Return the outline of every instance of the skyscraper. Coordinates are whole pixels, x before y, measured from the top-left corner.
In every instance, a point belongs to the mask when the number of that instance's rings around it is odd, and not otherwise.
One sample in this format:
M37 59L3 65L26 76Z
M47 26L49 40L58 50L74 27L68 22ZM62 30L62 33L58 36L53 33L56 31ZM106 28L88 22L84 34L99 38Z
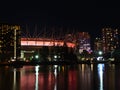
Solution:
M90 36L88 32L79 32L77 35L77 42L79 49L79 53L80 53L84 50L89 51L87 52L91 52L91 47L90 40Z
M119 47L120 42L119 41L119 35L120 35L118 31L118 29L107 28L103 28L102 31L102 35L103 49L104 54L105 53L110 52L114 50Z
M102 51L103 47L103 44L102 39L97 37L96 39L95 37L94 46L94 51Z
M10 58L15 58L20 57L20 45L21 47L20 39L21 35L20 26L16 25L10 25L4 24L0 24L0 61L6 61L12 59Z

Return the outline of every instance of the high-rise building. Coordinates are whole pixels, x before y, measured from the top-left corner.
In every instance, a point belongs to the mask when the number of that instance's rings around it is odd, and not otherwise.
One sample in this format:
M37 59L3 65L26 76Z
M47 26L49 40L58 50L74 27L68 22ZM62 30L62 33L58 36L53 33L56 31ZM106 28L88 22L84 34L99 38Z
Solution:
M20 57L20 53L21 41L20 43L21 40L20 39L21 35L20 26L16 25L10 25L4 24L0 24L0 61L6 61L12 59L10 58L15 58Z
M76 38L79 50L79 53L83 52L83 50L85 50L89 52L91 52L91 47L90 40L90 36L88 32L79 32L77 35L77 40Z
M103 49L103 44L102 39L97 37L96 39L95 37L94 46L94 51L102 51Z
M103 28L102 31L102 37L103 47L103 51L104 53L113 51L114 50L119 47L120 42L119 41L119 35L120 35L118 31L118 29L107 28Z

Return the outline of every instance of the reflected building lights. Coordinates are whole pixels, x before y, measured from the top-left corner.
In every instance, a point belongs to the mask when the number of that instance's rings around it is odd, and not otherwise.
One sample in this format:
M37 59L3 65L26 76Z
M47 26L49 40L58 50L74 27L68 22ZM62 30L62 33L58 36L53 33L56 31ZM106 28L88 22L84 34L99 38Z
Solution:
M13 71L14 73L14 77L13 80L14 78L13 83L13 90L16 90L16 69L15 67Z
M54 90L57 90L57 69L58 65L54 65L55 69L54 69L55 81Z
M103 86L103 74L104 64L98 64L98 71L100 83L100 88L99 86L100 89L98 90L103 90L104 89Z
M83 65L82 63L82 71L84 71L85 67L84 63Z
M91 64L91 71L93 71L93 64Z
M119 78L120 72L120 67L119 65L111 64L92 64L91 66L86 64L79 64L78 66L74 65L62 65L64 66L58 65L49 65L27 66L23 66L23 68L5 67L1 67L0 70L0 90L115 90L120 88L119 81L120 83L120 76Z
M35 82L35 90L38 90L38 80L39 70L39 66L35 66L35 73L36 77Z

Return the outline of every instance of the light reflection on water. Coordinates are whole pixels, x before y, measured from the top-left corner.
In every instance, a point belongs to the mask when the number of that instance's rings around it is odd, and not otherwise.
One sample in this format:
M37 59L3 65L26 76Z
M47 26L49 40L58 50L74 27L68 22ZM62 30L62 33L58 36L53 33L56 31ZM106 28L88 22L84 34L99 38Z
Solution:
M13 71L14 74L13 75L14 79L13 77L13 90L16 90L16 68L14 68Z
M54 71L55 81L54 90L57 90L57 69L58 65L54 65Z
M119 90L120 86L119 84L120 82L120 67L119 65L109 64L98 64L92 65L94 64L89 65L85 64L81 64L77 65L60 65L62 66L56 65L51 66L53 65L46 66L48 65L44 65L38 66L40 65L34 66L25 66L22 68L4 67L0 67L0 90L117 90L117 89Z
M38 82L39 84L38 80L39 70L39 65L37 66L35 66L35 77L36 75L35 84L35 90L38 90Z
M103 76L104 64L98 64L98 71L100 83L100 89L98 90L103 90Z

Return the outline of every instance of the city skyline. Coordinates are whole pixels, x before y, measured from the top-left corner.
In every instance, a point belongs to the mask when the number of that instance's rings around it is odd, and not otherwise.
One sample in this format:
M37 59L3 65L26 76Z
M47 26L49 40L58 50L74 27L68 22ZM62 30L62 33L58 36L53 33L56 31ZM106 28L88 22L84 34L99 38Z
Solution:
M119 45L120 37L119 31L118 29L110 28L104 28L102 29L102 33L99 33L101 36L98 40L96 36L96 41L92 43L90 43L91 39L91 37L89 33L87 32L75 32L74 34L70 33L66 33L64 37L63 35L62 38L58 38L58 36L55 37L54 34L56 35L56 33L52 33L49 39L49 37L48 36L44 35L41 37L21 37L21 30L23 29L19 27L21 26L13 25L7 25L3 24L0 26L1 32L0 43L1 57L5 59L0 59L2 60L6 59L4 60L12 59L14 53L14 57L16 60L16 54L19 58L22 55L24 55L24 53L28 52L33 54L38 53L43 49L47 50L49 48L51 48L50 53L52 49L52 47L54 47L61 48L59 47L66 48L70 48L65 50L72 54L73 53L77 55L77 53L84 56L84 53L92 55L96 54L95 55L99 54L99 51L103 52L103 55L107 55L108 53L112 53L116 51L116 49L119 49ZM8 57L3 57L3 55L7 55L5 54L11 55ZM43 31L43 34L46 34L46 32L44 33ZM56 50L59 50L57 49L53 48ZM59 52L62 53L62 52L63 51ZM30 57L33 58L33 56ZM47 49L45 49L46 47ZM29 32L28 33L29 35ZM25 49L27 50L24 50ZM17 51L19 52L16 52ZM45 55L45 52L44 53ZM47 52L46 53L47 55ZM20 54L21 52L21 55Z

